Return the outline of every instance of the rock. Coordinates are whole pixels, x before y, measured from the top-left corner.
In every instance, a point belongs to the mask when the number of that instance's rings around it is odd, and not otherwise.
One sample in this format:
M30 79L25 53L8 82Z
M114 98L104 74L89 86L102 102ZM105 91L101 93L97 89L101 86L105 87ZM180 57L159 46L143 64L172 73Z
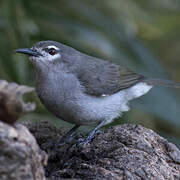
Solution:
M58 148L53 147L53 144L58 141L64 132L62 130L58 129L46 122L41 122L39 123L32 123L26 124L35 136L41 148L48 153L49 157L48 164L46 168L46 175L50 180L57 179L62 179L66 178L73 179L115 179L122 180L120 179L137 180L144 179L149 180L156 179L161 180L174 179L172 180L180 179L180 152L177 147L151 130L138 125L126 124L113 127L106 129L104 133L100 133L96 135L92 142L84 146L79 147L74 144L67 144Z
M41 150L37 144L35 139L31 134L26 127L20 124L14 124L14 126L9 125L4 123L0 121L0 179L3 180L45 180L44 171L43 166L45 166L47 162L47 157L46 153Z
M4 80L0 80L0 120L9 124L11 124L15 123L18 119L20 117L23 115L33 111L35 108L36 107L34 103L33 102L29 102L25 103L23 99L23 96L28 93L34 92L35 89L32 87L21 85L19 85L13 82L12 83L8 83L8 82Z

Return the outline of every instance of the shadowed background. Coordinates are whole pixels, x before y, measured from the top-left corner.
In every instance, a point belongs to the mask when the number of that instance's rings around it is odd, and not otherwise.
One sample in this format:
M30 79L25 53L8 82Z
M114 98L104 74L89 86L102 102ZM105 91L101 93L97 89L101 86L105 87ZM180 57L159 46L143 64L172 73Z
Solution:
M123 63L135 71L149 77L172 79L180 82L180 24L179 20L180 16L180 2L177 0L165 0L161 1L153 0L149 1L141 0L113 0L109 1L105 0L75 0L71 1L65 0L61 0L57 1L53 0L33 0L29 1L23 0L0 0L0 79L4 79L27 85L34 86L32 67L25 56L15 54L13 50L23 47L30 47L34 42L45 40L55 40L64 43L90 55L109 60L116 63ZM127 122L139 124L154 130L180 147L180 89L175 89L155 87L146 95L138 99L131 102L132 109L121 118L115 121L113 125ZM30 119L36 120L41 119L53 120L54 124L66 126L67 128L68 124L63 122L58 123L57 119L45 110L38 100L36 96L29 97L36 102L38 106L36 112L22 118L23 120Z

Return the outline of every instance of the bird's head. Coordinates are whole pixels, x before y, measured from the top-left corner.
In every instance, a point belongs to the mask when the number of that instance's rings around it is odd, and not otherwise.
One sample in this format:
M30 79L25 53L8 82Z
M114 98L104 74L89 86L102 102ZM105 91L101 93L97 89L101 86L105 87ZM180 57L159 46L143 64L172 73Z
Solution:
M59 70L68 71L68 72L76 70L79 68L82 61L80 61L84 59L82 53L81 53L73 48L70 47L55 41L40 41L32 46L31 48L24 48L18 49L17 48L16 53L20 53L28 55L31 62L38 71L39 72L46 72Z
M34 63L34 64L43 62L47 64L51 63L57 60L59 60L60 61L62 54L66 52L64 52L65 48L65 45L63 45L57 42L53 41L42 41L33 45L32 48L24 48L18 49L17 48L16 53L22 53L28 55L30 60Z

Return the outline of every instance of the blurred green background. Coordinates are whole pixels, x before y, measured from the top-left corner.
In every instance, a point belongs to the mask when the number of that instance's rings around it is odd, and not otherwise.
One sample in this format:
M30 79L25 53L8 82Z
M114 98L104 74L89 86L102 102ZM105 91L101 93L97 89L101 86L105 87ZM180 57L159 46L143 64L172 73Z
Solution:
M109 1L105 0L57 0L33 0L29 1L25 0L0 0L0 79L4 79L22 84L33 86L33 72L30 64L25 56L15 54L14 49L22 47L30 47L34 42L45 40L55 40L74 47L85 53L112 61L118 63L123 63L135 71L150 77L154 77L170 79L180 82L180 0L165 0L161 1L153 0L149 1L143 0L113 0ZM155 87L146 95L132 102L131 105L132 109L129 113L125 113L123 117L115 121L113 125L127 122L139 124L154 130L180 147L180 89L174 89L159 87ZM25 117L22 119L56 119L51 114L47 112L39 102L36 96L32 95L32 99L36 101L38 107L35 113Z

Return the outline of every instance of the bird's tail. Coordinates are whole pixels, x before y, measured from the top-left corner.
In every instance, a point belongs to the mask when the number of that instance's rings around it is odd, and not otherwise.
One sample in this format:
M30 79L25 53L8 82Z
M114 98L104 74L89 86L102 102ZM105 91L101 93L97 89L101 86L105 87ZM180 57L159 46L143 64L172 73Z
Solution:
M154 78L148 78L144 79L144 81L145 82L149 85L154 85L167 87L176 88L180 88L180 83L175 82L171 80L158 79Z

